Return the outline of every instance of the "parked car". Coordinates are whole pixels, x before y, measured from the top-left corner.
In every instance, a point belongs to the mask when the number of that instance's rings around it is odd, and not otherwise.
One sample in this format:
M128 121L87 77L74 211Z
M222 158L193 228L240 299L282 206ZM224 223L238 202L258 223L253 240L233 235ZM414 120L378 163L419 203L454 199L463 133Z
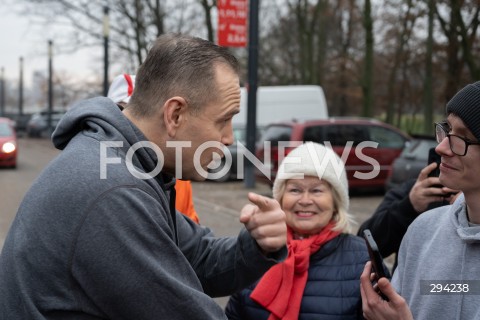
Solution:
M438 144L434 136L418 136L413 137L412 141L409 141L400 155L393 163L385 185L386 190L388 190L404 183L404 182L417 177L420 172L428 163L428 156L430 148L435 148Z
M4 116L11 119L13 121L15 130L18 138L21 134L26 132L26 128L28 121L30 121L32 114L28 113L19 114L17 113L5 113Z
M246 149L246 137L247 133L246 126L233 124L233 129L234 143L226 148L224 151L225 157L216 161L209 166L208 175L207 179L218 182L225 182L231 180L238 180L244 177L240 173L243 168L239 168L238 156L242 157L244 153L244 149L240 146L243 145ZM257 140L261 136L263 128L258 126L257 131ZM226 169L227 159L231 154L231 163Z
M261 168L256 167L256 179L260 182L272 184L277 174L279 163L288 152L300 143L311 141L324 144L330 147L344 160L350 189L367 187L383 188L392 163L401 153L406 143L411 139L409 135L394 127L377 120L365 118L352 118L343 117L317 120L281 122L267 126L257 148L256 156L265 166ZM270 141L271 149L266 151L266 141ZM270 157L269 161L266 157Z
M48 111L41 111L41 112L34 114L30 119L27 124L26 129L27 135L30 137L42 137L46 135L51 133L48 129ZM60 111L54 110L51 115L51 121L52 131L54 130L61 118L65 113L64 111Z
M16 132L14 126L14 122L8 118L0 117L0 167L10 167L15 168L17 165L17 148L18 148Z

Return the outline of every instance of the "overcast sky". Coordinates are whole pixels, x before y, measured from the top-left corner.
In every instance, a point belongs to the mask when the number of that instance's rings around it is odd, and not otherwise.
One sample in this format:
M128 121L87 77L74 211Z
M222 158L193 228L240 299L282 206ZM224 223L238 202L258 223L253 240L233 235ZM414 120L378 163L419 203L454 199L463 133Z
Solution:
M4 68L5 80L18 81L20 72L19 61L21 55L24 59L24 84L28 86L34 71L48 70L48 41L53 34L59 31L52 28L47 30L39 25L34 23L27 17L21 16L17 14L18 8L14 7L12 11L11 0L0 0L0 42L1 46L0 63L0 67ZM53 67L55 71L65 70L70 73L78 75L81 78L92 74L92 55L85 52L80 52L79 54L59 55L54 56L53 63ZM55 55L55 47L53 51Z

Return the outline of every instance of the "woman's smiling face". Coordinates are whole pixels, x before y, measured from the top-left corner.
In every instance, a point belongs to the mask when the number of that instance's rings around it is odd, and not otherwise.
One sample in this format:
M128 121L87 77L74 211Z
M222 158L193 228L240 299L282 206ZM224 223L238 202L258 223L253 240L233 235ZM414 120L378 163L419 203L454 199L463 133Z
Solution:
M281 202L282 208L286 214L286 221L288 226L292 228L295 234L302 236L307 236L319 233L331 220L336 211L331 186L326 182L321 180L317 177L311 176L305 176L304 179L291 179L286 181L285 188Z

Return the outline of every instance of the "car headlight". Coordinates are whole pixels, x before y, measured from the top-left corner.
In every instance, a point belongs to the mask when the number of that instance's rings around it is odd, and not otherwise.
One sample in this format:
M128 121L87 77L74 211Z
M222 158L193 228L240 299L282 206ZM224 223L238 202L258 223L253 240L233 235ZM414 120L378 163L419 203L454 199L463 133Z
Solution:
M11 153L15 151L16 149L16 144L13 142L5 142L2 147L2 151L5 153Z

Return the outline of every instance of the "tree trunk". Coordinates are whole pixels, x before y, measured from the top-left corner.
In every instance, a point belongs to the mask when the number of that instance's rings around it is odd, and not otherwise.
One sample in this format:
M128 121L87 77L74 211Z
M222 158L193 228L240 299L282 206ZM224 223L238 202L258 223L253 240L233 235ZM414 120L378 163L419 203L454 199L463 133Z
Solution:
M370 0L365 0L363 23L365 31L365 56L363 78L362 86L363 96L363 102L362 115L366 117L372 117L373 113L373 77L374 55L374 47L373 24L373 19L371 15L371 4Z
M204 10L205 16L205 25L207 29L207 39L212 42L216 41L215 40L214 35L214 30L212 22L211 10L215 5L216 7L216 1L214 0L213 3L209 3L209 0L199 0L199 1L201 5Z
M396 88L402 90L398 86L398 76L397 74L399 66L404 62L403 58L404 54L404 49L410 37L411 31L411 26L409 26L409 21L411 18L412 0L407 0L407 10L403 19L402 24L402 29L398 37L398 44L395 53L393 66L390 73L388 84L387 107L387 111L386 122L390 124L394 124L395 107L398 103L397 95L395 94Z
M433 123L433 97L432 82L432 78L433 42L433 27L435 7L435 0L428 0L428 36L426 44L425 74L424 85L424 95L423 99L424 103L424 115L423 132L426 134L432 133Z

